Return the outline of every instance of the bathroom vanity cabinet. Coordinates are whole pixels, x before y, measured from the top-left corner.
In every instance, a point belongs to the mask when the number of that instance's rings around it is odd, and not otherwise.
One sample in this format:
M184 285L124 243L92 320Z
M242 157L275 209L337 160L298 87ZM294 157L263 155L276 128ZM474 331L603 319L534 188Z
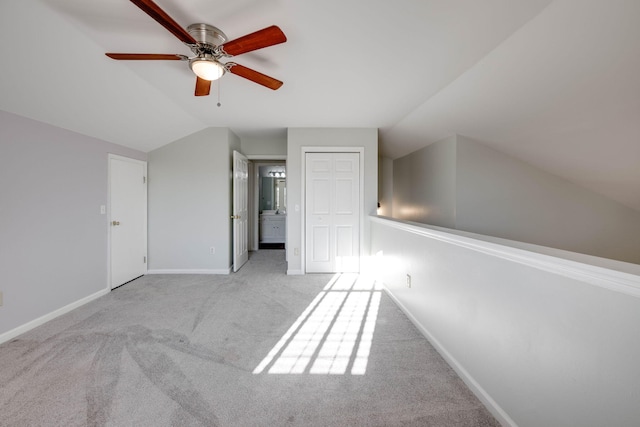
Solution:
M286 215L280 214L260 214L260 243L285 243L286 235Z

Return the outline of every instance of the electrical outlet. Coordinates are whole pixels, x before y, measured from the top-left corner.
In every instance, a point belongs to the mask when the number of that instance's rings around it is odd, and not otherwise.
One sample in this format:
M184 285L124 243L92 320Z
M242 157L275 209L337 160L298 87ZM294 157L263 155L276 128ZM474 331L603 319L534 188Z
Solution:
M408 288L411 288L411 277L408 273L406 276L406 284Z
M215 254L215 247L210 247L210 254Z
M294 256L299 256L299 248L294 248Z

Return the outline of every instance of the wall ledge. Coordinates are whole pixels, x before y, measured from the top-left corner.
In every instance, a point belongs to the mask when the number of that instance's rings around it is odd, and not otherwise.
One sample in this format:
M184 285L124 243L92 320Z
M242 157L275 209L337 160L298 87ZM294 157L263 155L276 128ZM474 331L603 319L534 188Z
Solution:
M451 230L440 227L436 229L428 225L403 221L385 217L370 216L372 223L377 223L414 234L434 239L539 269L627 295L640 298L640 266L633 264L603 259L596 257L574 253L570 253L573 259L567 259L497 243L481 240L484 236L491 240L489 236L475 235L471 237L472 233L461 232L457 230ZM589 260L598 259L617 266L628 271L622 271L591 264ZM505 239L495 239L505 243L510 242ZM514 246L523 245L519 242L513 242ZM566 251L558 251L548 248L552 252L570 252ZM580 258L584 258L584 262L575 261Z

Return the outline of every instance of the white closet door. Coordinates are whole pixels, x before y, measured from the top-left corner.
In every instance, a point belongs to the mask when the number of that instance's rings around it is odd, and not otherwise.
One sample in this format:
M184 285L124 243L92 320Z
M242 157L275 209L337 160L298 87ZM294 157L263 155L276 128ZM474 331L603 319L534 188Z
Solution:
M359 202L359 153L306 153L305 206L305 231L306 243L305 248L306 272L358 272L360 247L359 224L360 219Z

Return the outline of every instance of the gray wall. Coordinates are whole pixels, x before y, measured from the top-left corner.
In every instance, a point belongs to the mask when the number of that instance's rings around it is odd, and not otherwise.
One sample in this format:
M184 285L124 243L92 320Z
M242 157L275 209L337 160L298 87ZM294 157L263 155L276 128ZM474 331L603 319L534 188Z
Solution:
M558 177L488 147L477 141L461 136L455 136L438 142L394 161L393 170L393 189L394 196L393 217L413 221L546 246L634 263L640 263L640 213Z
M462 230L557 248L640 264L640 213L602 196L465 137L458 136L457 148L456 228Z
M456 197L456 140L455 136L437 142L421 149L411 154L395 160L393 166L393 216L400 219L431 224L455 229Z
M112 153L146 161L146 154L18 116L0 111L0 290L4 295L4 303L0 310L0 335L107 288L107 215L100 214L100 205L107 205L108 154Z
M196 271L215 273L227 272L231 263L230 247L231 151L233 147L239 147L239 139L226 128L208 128L155 150L149 153L149 269L153 272L176 270L181 272ZM213 246L215 253L210 253Z
M287 141L286 134L281 136L264 134L263 136L255 135L243 137L241 139L241 150L237 150L248 156L251 155L265 155L269 156L278 155L286 156L287 152Z

